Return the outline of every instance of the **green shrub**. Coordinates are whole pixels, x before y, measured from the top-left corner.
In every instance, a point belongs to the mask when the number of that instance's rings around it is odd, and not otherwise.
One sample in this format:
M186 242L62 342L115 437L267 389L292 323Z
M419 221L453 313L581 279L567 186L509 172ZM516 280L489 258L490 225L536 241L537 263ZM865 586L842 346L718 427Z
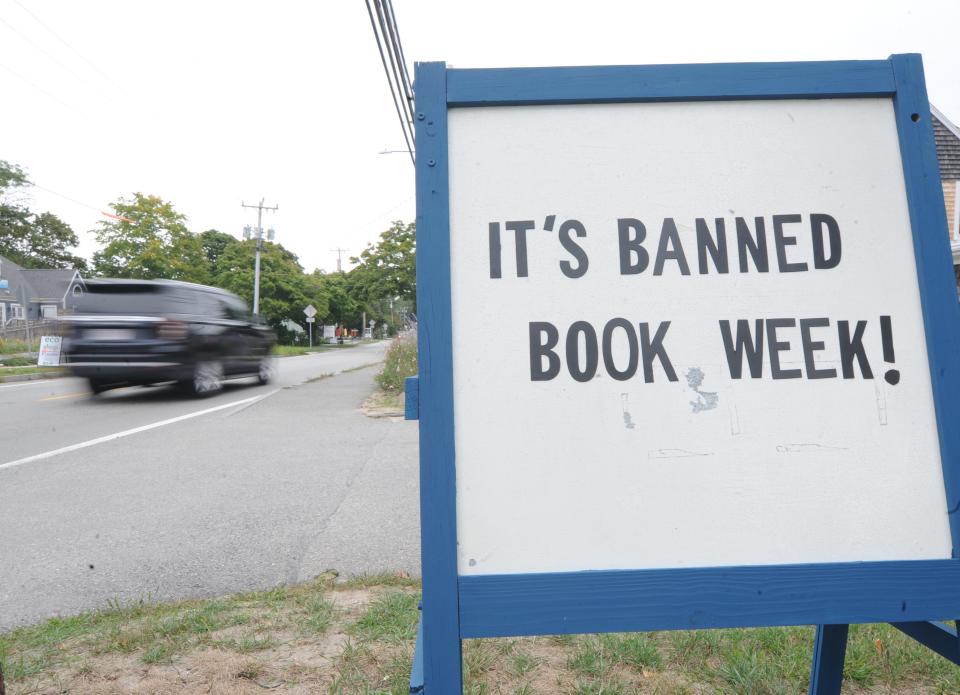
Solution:
M0 365L8 367L16 367L31 366L36 364L36 359L27 357L17 356L1 359L0 360Z
M416 334L411 332L399 336L394 339L387 352L383 369L376 379L379 386L385 391L398 392L403 391L405 378L418 374L417 349Z

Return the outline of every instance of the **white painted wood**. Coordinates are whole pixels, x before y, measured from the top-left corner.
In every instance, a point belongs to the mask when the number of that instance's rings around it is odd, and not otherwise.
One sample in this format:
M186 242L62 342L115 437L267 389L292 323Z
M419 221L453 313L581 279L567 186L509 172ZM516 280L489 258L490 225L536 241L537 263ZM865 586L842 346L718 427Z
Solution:
M459 571L464 574L942 558L950 557L950 539L913 251L892 103L885 99L485 108L451 110L449 120L453 335L458 504ZM839 367L835 322L869 320L865 342L876 379L771 380L766 359L764 379L730 379L717 323L719 319L830 317L832 328L813 331L827 345L816 361L820 368ZM579 319L601 328L613 316L648 322L672 321L665 343L680 381L670 383L656 364L654 383L615 381L602 371L589 383L576 383L564 369L553 381L530 381L528 322L549 321L561 328L561 354L567 326ZM770 273L697 274L694 222L697 217L726 219L732 270L737 264L733 217L765 217L772 265ZM777 273L772 214L831 214L840 224L843 259L835 270ZM682 277L670 260L663 275L619 275L617 217L637 217L647 225L646 249L654 255L662 219L676 219L693 275ZM515 277L513 232L503 231L503 279L489 278L487 223L534 219L538 228L528 234L529 278ZM578 280L563 276L557 262L571 259L543 223L550 214L583 221L590 271ZM900 384L886 384L878 316L891 315ZM797 243L787 251L790 262L812 262L811 234L804 225L793 225ZM799 329L781 333L794 349L784 356L784 368L803 367ZM687 384L690 369L703 370L700 392L717 394L716 408L694 411L706 399ZM619 341L615 357L624 364L625 341Z

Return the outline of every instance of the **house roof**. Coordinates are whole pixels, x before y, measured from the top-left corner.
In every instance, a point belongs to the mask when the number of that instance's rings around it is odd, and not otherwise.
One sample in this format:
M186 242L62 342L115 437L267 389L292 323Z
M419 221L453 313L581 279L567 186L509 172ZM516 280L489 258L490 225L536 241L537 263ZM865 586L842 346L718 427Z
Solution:
M77 273L75 269L24 269L20 272L31 291L29 295L29 301L53 301L58 302L62 301Z
M939 161L941 180L960 180L960 129L931 104L931 112L933 116L933 123L936 146Z
M8 280L9 288L0 290L0 301L19 303L22 297L20 288L25 287L27 302L61 302L75 279L80 279L78 273L75 269L25 269L6 257L0 255L0 278Z

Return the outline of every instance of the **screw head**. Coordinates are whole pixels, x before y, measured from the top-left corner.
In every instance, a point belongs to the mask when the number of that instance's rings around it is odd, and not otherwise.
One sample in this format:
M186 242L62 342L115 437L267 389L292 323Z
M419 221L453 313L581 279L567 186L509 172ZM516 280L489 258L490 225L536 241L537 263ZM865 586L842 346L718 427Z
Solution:
M433 167L436 165L436 161L434 159L430 159L429 161L428 159L428 165L429 167Z
M424 113L420 112L417 115L417 120L421 120L420 121L424 120L425 116Z

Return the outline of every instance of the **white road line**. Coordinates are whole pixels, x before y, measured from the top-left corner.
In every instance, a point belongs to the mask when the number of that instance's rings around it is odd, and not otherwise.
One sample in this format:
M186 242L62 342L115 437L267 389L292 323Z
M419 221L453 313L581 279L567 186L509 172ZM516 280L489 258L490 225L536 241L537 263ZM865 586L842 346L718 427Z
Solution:
M126 430L58 449L0 464L0 470L14 467L100 444L146 431L172 424L196 417L205 415L225 409L242 405L265 398L273 393L256 396L220 405L206 409Z
M0 384L0 389L45 384L49 384L56 380L52 379L37 379L35 380L28 380L4 384Z

